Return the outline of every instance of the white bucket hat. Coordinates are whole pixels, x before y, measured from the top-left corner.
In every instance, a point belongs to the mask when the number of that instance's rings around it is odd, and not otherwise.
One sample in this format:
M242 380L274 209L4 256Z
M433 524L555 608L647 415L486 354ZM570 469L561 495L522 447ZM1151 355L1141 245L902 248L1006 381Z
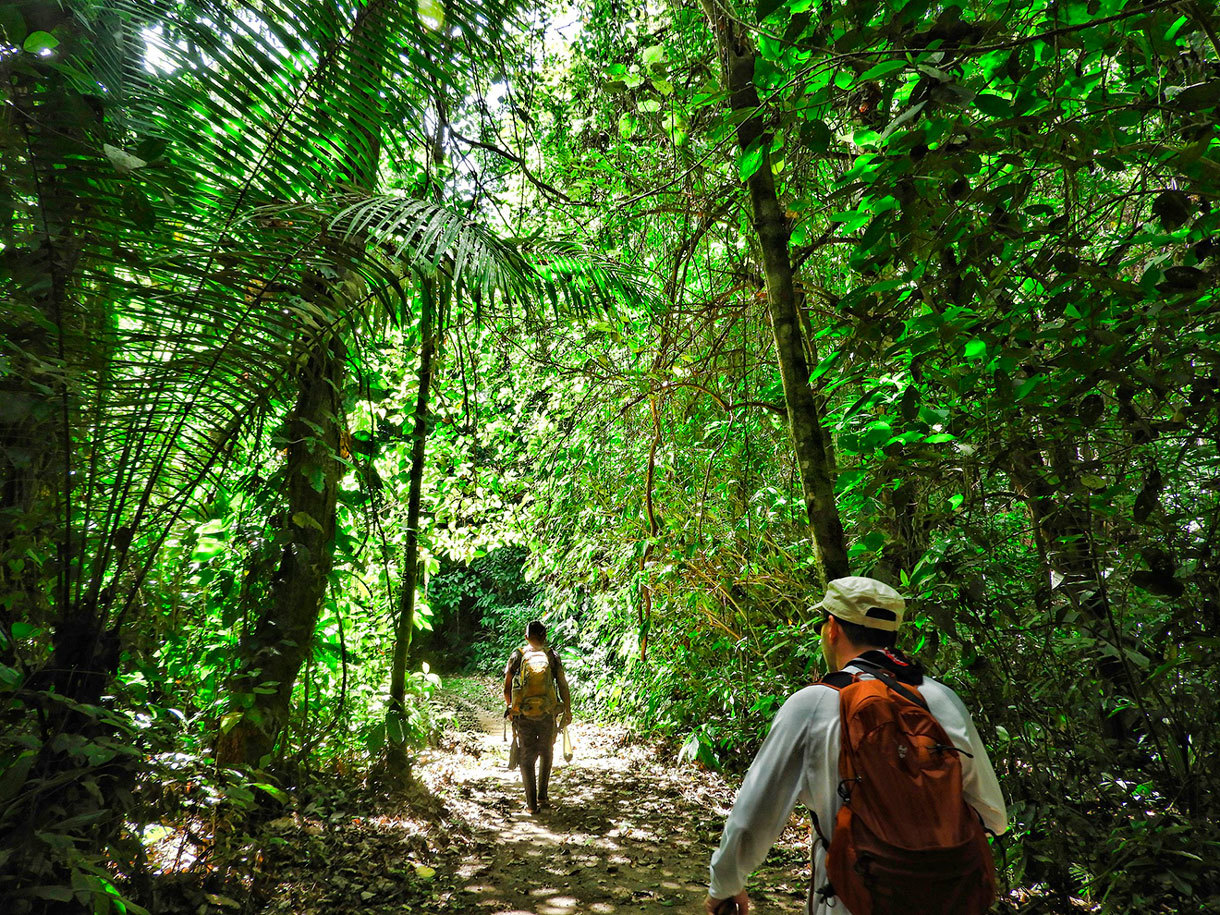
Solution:
M897 631L901 625L905 611L904 597L887 584L867 577L852 576L836 579L828 583L826 593L822 600L810 609L824 611L843 621L885 631Z

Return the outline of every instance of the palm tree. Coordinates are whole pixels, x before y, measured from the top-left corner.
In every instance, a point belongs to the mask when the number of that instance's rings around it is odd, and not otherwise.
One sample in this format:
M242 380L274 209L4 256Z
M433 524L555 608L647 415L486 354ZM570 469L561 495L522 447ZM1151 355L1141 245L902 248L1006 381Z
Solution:
M161 547L186 511L206 498L276 403L289 402L288 504L315 506L287 515L294 534L280 568L283 582L296 582L305 554L321 558L306 578L325 581L333 499L345 330L374 308L404 318L426 276L452 285L456 299L493 301L493 288L521 300L562 285L565 270L591 278L565 285L576 296L610 286L563 249L547 252L540 269L529 247L508 244L443 205L373 194L377 169L387 164L378 124L395 124L393 148L408 157L435 85L451 81L507 24L505 8L469 0L446 3L443 24L396 0L271 0L257 5L126 0L103 4L30 2L0 18L0 83L8 129L0 132L0 189L13 204L0 215L0 356L6 409L0 419L0 563L9 600L0 603L0 664L17 672L17 686L5 692L0 750L9 799L1 826L25 823L15 841L0 893L33 885L104 886L86 857L66 858L21 845L20 834L66 835L64 846L103 847L121 819L115 781L65 777L77 763L49 742L63 728L92 738L120 727L96 706L119 665L125 636L143 611L143 588ZM288 692L312 632L312 592L292 592L286 584L257 625L252 645L288 647L279 670L248 671ZM290 629L272 624L296 593L307 610ZM394 40L360 40L371 32Z

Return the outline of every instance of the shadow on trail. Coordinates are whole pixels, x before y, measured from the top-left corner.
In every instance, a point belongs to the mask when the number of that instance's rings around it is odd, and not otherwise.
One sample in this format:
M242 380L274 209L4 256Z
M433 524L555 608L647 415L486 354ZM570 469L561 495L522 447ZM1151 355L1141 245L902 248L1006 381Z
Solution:
M708 860L717 840L732 793L720 778L709 773L670 767L646 747L631 744L621 729L590 724L573 725L574 759L566 765L557 750L550 792L553 808L532 816L525 810L519 772L506 770L507 745L502 742L501 720L489 711L479 717L481 729L459 754L433 753L422 759L417 774L442 800L452 818L462 820L473 841L466 847L447 850L438 865L438 884L432 911L497 915L543 915L688 912L702 911ZM759 893L757 913L799 913L804 890L799 859L782 861L779 883Z

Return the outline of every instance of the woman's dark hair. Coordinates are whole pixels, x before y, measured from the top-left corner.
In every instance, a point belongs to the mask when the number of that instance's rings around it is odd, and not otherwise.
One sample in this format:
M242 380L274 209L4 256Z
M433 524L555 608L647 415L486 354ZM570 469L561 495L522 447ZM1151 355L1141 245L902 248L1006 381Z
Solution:
M543 623L539 620L532 620L527 624L526 631L526 639L533 639L541 641L545 641L546 637L546 629Z
M856 623L848 622L836 616L836 621L848 639L855 645L882 648L893 648L896 643L897 632L866 627Z

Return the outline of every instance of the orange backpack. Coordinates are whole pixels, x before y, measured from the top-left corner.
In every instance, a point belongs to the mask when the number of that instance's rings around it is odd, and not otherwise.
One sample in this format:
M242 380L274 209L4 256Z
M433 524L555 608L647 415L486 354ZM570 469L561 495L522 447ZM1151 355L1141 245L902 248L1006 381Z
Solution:
M821 681L840 692L841 736L839 794L843 800L829 842L814 817L814 827L827 850L828 885L816 891L822 897L839 896L854 915L980 915L988 910L996 894L994 865L981 820L963 798L960 754L913 685L903 684L885 669L859 659L852 663L877 679L864 679L840 671Z

